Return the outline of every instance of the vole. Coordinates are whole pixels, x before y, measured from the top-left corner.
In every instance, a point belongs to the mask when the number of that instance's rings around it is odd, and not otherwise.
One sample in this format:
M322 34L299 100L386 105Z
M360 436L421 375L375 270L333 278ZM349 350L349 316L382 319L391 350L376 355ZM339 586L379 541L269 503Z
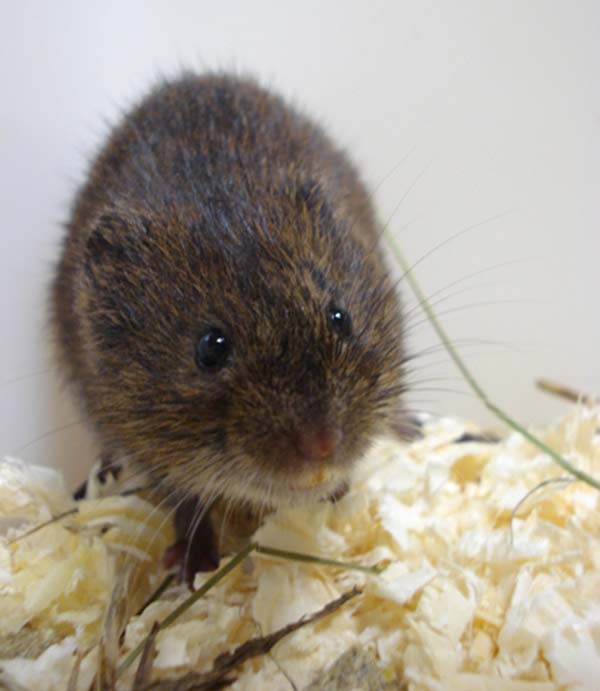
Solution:
M310 119L254 80L233 75L212 73L203 75L187 74L159 85L113 129L75 198L51 293L52 321L60 364L100 442L104 458L147 472L173 507L179 506L176 522L179 539L191 542L188 575L215 558L210 524L205 518L197 527L193 519L216 498L253 509L310 503L341 493L353 467L377 435L398 423L405 386L402 307L379 245L381 231L368 192L347 155Z

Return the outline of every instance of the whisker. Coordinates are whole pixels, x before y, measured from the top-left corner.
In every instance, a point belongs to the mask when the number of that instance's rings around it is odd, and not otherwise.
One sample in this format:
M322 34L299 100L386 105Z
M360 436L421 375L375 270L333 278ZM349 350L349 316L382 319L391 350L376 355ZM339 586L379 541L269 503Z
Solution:
M482 289L492 287L497 288L503 284L495 283L481 283L479 284L467 286L446 295L442 295L436 299L427 298L430 306L435 307L437 313L437 308L441 305L452 300L461 295L472 292L480 292ZM414 303L404 314L404 325L410 325L417 318L423 316L422 307L419 303ZM524 300L521 302L525 303L528 302Z
M36 443L45 439L53 435L76 426L84 424L84 420L80 420L74 421L50 430L39 436L31 440L22 446L12 451L9 455L17 456L25 450Z
M46 369L41 370L37 370L33 372L16 377L9 378L1 377L0 384L4 385L8 385L30 379L57 371L57 367L51 367Z
M409 195L416 186L419 181L429 169L433 161L433 159L426 164L414 178L405 191L387 219L378 235L378 241L385 236L389 226L395 215Z
M461 390L445 387L422 387L411 390L417 393L442 393L455 394L461 396L467 397L472 399L476 398L472 392L467 390Z
M446 238L442 241L426 252L410 266L400 277L400 281L407 277L405 276L414 271L414 269L438 251L456 239L476 229L502 219L515 212L511 209L495 214L480 221L467 226Z
M436 382L463 382L463 379L458 375L456 376L439 376L441 377L434 376L426 378L414 379L406 378L403 384L404 387L409 391L417 390L416 387L422 384L426 384Z
M542 305L547 303L543 301L516 299L500 299L498 300L480 301L467 304L442 310L436 311L436 315L444 317L471 309L475 309L483 307L497 306L502 305L521 306ZM412 322L405 331L405 334L413 333L419 327L430 323L429 317L425 316L420 321Z
M389 169L379 181L374 188L369 191L367 195L364 210L366 212L373 201L376 194L383 185L401 166L406 161L416 148L414 144L400 160ZM369 251L370 255L375 249L382 234L379 234L374 244ZM350 229L351 233L354 229L354 226L358 219L355 219Z
M429 303L433 305L432 300L441 293L455 286L481 275L494 271L519 264L531 262L540 258L535 256L530 256L491 265L478 270L451 282L429 294L426 298ZM405 319L413 310L423 307L417 300L409 310L404 312Z
M479 351L473 351L473 348L477 348L481 346L491 346L501 348L517 353L521 352L512 344L501 340L487 339L465 338L454 341L453 344L461 353L467 350L471 353ZM444 345L438 342L422 348L404 357L404 364L412 363L417 360L428 357L432 355L436 355L440 352L447 353ZM430 367L430 362L423 366Z
M161 532L164 526L168 521L173 519L177 511L183 500L172 505L170 503L177 494L177 490L174 490L169 493L157 504L153 506L153 508L147 518L147 522L166 504L168 508L163 518L155 530L146 547L148 552L153 547L158 536ZM137 538L141 533L141 528L139 528Z

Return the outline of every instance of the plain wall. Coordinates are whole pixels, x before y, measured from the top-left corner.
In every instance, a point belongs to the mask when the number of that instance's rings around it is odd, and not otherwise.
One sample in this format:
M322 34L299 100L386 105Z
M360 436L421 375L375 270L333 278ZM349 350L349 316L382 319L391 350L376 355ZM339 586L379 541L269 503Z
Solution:
M472 228L426 257L415 270L426 293L432 294L453 338L461 344L468 363L495 399L526 423L543 423L561 412L565 405L534 390L533 379L544 374L584 390L600 391L599 343L600 99L600 2L440 2L190 2L72 2L56 1L4 3L0 28L0 210L3 236L0 277L0 451L65 469L73 482L84 476L94 456L93 447L52 366L46 325L46 293L69 204L90 158L121 111L141 96L160 74L175 74L183 66L198 69L221 67L250 71L290 97L315 116L350 150L372 189L382 218L413 262L462 229ZM435 351L416 360L410 406L490 422L440 349L407 287L401 284L411 326L410 347L416 353Z

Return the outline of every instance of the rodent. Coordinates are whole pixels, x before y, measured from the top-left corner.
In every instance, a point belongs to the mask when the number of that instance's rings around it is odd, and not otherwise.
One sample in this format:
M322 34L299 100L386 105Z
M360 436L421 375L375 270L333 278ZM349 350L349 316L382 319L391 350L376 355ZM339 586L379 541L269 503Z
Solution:
M98 438L105 457L122 460L156 480L164 497L206 507L216 496L234 504L260 508L317 501L337 493L375 436L398 423L405 386L405 353L401 304L378 242L381 231L368 192L347 155L309 118L253 79L222 73L188 74L160 84L118 124L99 153L74 201L51 293L51 319L60 364ZM191 516L180 517L179 533L190 528Z

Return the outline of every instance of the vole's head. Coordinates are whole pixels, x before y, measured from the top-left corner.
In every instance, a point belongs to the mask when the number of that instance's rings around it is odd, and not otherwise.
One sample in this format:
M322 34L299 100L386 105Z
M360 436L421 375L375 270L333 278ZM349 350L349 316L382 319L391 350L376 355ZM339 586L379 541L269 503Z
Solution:
M88 378L84 390L90 417L96 422L103 442L159 476L167 477L170 486L207 497L216 494L267 504L298 503L329 495L339 487L372 438L398 417L403 386L403 345L401 316L394 286L375 251L357 238L366 237L352 224L364 222L333 210L319 184L292 184L260 194L261 200L238 200L234 210L213 200L209 209L165 210L151 214L131 209L111 209L98 216L86 240L77 308L86 345Z

